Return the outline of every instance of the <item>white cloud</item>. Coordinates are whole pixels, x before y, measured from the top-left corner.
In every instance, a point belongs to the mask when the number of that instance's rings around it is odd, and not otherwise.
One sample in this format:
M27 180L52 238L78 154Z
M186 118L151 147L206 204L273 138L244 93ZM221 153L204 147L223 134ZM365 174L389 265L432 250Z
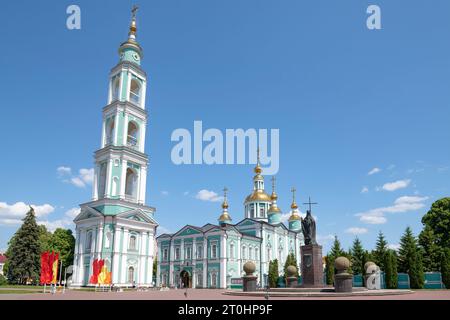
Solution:
M399 189L406 188L411 182L411 180L410 179L406 179L404 180L400 180L393 182L387 183L382 186L382 189L386 191L394 191Z
M329 235L317 235L316 239L318 243L322 244L320 245L325 245L331 241L333 241L335 238L335 236L331 234L327 234Z
M355 235L359 235L364 234L368 232L368 229L364 228L354 227L353 227L346 229L346 231L344 232Z
M389 244L386 246L390 249L397 251L400 249L400 244Z
M216 192L207 190L205 189L203 189L199 191L195 197L195 198L203 201L218 202L222 201L223 199L223 197L218 195Z
M62 178L63 177L69 178L62 181L70 183L73 185L77 187L82 188L86 187L86 185L88 185L92 184L94 176L94 170L93 168L89 169L83 168L79 170L79 174L76 176L72 175L72 168L68 167L61 166L57 168L58 175Z
M157 229L157 236L159 236L159 235L167 233L168 234L172 233L169 229L162 226L158 226Z
M76 207L70 209L65 212L65 216L69 217L69 218L73 219L80 213L81 209Z
M380 172L381 170L380 168L376 167L374 168L368 172L368 175L372 175Z
M55 231L58 228L62 228L64 229L71 228L74 226L72 220L66 218L64 219L60 219L51 221L45 220L42 221L38 220L37 223L39 225L45 225L47 229L51 232Z
M61 166L57 168L57 171L59 175L71 175L72 173L71 168L69 167Z
M369 191L368 187L364 186L361 191L361 193L368 193Z
M368 211L356 214L360 219L360 221L369 224L383 224L387 222L387 218L385 216L386 213L402 213L417 210L422 208L426 205L424 203L429 197L409 196L403 196L398 198L397 198L392 206L376 208Z
M9 205L4 202L0 202L0 219L18 219L18 220L22 219L29 210L29 206L23 202L17 202L14 204ZM35 211L36 217L43 217L53 212L55 208L49 204L37 205L31 205Z

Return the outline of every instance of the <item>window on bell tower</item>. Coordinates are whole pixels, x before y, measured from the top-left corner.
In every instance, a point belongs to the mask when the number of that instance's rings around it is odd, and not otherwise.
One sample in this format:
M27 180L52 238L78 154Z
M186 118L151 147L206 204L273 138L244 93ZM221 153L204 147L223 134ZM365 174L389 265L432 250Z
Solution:
M131 200L135 200L136 198L137 177L136 171L130 168L127 168L126 175L125 194L126 199Z
M130 93L130 101L136 104L139 104L140 102L141 90L141 86L138 80L134 79L131 80Z
M115 76L112 81L112 94L111 96L112 102L118 100L119 100L120 90L120 76Z
M127 146L133 148L137 148L138 146L138 131L139 133L138 127L136 123L132 121L131 120L128 124L127 141Z

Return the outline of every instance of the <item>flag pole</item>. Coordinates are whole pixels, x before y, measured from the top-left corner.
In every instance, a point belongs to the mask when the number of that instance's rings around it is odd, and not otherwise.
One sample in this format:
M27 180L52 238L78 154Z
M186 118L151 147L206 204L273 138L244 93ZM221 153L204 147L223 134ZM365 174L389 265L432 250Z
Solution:
M61 257L60 267L59 282L59 286L61 286L62 271L62 259Z

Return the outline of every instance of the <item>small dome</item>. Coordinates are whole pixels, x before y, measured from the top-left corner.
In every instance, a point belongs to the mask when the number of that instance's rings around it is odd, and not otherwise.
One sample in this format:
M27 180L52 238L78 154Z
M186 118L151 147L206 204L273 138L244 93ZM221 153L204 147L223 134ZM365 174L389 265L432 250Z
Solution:
M230 221L232 220L230 215L228 213L224 213L219 217L219 221Z
M256 266L252 261L248 261L244 264L243 269L247 275L251 275L255 272L256 268Z
M291 209L298 209L298 206L295 201L291 204Z
M262 173L262 169L259 164L259 161L258 163L254 169L254 172L258 175L260 175Z
M223 210L224 209L227 209L229 206L227 201L225 200L222 205Z
M271 197L272 200L277 200L278 199L278 195L274 192L272 192Z
M269 213L281 213L281 211L279 207L277 206L275 206L272 204L269 209L268 212Z
M287 267L286 272L288 277L293 277L297 275L297 268L295 266L291 265Z
M303 219L295 212L292 212L291 216L289 217L288 221L294 221Z
M350 266L351 264L348 258L344 257L341 256L336 259L334 265L335 263L335 268L339 271L343 271L347 270Z

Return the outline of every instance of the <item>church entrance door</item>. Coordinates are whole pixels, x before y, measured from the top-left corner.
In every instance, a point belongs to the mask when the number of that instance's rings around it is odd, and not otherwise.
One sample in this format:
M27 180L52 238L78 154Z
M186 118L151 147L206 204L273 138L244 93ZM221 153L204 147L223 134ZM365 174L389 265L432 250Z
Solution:
M192 283L191 282L191 277L188 271L184 270L180 273L181 282L184 289L185 288L191 288Z

